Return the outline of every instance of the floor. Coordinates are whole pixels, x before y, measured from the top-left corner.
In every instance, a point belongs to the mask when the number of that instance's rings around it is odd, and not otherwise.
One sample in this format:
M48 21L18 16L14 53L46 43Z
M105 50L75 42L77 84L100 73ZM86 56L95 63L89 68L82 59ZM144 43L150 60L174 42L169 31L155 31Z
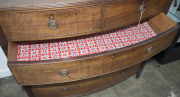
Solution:
M150 60L146 65L139 79L135 79L135 75L132 76L126 80L122 82L104 90L88 95L84 96L85 97L180 97L180 60L164 65L160 67L156 64L159 64L154 60ZM0 79L0 97L28 97L24 90L19 86L18 85L13 77L10 77L6 78Z

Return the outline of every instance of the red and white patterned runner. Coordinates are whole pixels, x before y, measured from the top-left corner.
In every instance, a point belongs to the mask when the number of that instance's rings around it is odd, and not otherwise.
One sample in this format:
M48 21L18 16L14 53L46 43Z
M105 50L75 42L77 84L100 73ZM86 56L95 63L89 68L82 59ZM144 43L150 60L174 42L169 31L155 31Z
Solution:
M98 53L102 52L116 49L135 44L153 37L157 35L156 34L151 28L148 24L149 23L145 22L139 25L139 27L136 26L138 25L132 25L124 27L111 33L107 32L103 34L99 34L89 35L90 37L81 36L81 38L79 39L74 38L73 40L66 40L66 41L61 39L53 40L40 41L32 42L31 41L27 42L20 42L18 46L17 62L18 61L30 61L47 60L56 59L73 57L86 55Z

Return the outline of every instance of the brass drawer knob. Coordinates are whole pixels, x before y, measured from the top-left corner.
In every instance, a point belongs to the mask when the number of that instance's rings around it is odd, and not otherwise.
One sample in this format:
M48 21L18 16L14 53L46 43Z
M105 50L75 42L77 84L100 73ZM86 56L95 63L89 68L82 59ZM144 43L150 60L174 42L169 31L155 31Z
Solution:
M50 17L51 21L49 21L48 26L50 29L56 29L58 26L57 22L52 19L54 19L53 15L50 15Z
M58 26L57 22L53 20L51 20L50 22L49 20L48 27L51 29L56 29Z
M150 47L146 50L146 54L148 54L152 51L154 47L152 47L154 46Z
M59 73L60 75L64 77L69 75L69 71L67 70L61 70Z
M66 92L70 89L66 88L62 88L63 93L64 92Z
M139 6L139 12L143 13L145 10L145 6L146 8L145 4L143 4Z

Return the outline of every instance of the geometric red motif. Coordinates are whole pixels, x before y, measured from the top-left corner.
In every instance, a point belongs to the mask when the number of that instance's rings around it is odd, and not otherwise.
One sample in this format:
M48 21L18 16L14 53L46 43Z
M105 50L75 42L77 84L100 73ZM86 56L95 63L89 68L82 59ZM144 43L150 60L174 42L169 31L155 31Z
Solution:
M101 34L95 34L77 37L66 39L47 40L43 41L36 41L20 42L18 46L17 62L18 61L32 61L45 60L49 60L56 59L73 57L86 55L98 53L102 52L116 49L138 43L153 37L157 35L156 34L151 28L148 24L149 23L145 22L138 25L140 26L134 25L126 26L113 32L108 32Z

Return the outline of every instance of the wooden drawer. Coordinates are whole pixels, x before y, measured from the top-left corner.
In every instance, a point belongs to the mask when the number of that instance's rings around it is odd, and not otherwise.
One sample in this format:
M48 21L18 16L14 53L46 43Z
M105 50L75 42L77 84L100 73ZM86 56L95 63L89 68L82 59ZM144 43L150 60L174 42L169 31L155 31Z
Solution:
M122 26L130 24L138 21L140 17L140 13L139 8L143 3L141 2L144 0L124 0L126 1L122 1L114 3L110 3L106 5L105 20L105 28L109 28L118 26ZM167 0L145 0L145 11L144 11L142 19L145 18L151 17L157 14L163 10L163 6L164 7Z
M35 10L27 11L29 10L23 11L9 11L1 12L0 17L0 23L6 36L9 42L10 41L18 41L39 40L63 38L78 36L90 34L98 32L107 31L107 30L128 25L135 23L139 20L140 16L139 8L142 4L143 0L114 0L107 1L105 0L100 3L89 5L80 6L72 7L59 8L50 10ZM161 1L153 0L145 0L145 7L146 5L145 11L143 14L143 18L141 19L145 19L150 18L160 13L163 9L167 0L159 0ZM57 28L52 30L48 26L48 22L52 20L54 21L58 24ZM51 14L53 17L53 19L50 19ZM102 1L97 1L100 2Z
M33 12L5 12L2 14L0 14L0 23L5 33L8 40L23 40L25 41L30 40L34 40L51 39L59 37L69 37L83 35L87 33L91 32L95 30L100 29L100 20L101 14L100 16L101 6L88 6L88 7L69 9L51 11ZM56 29L50 29L48 26L49 21L50 21L53 20L59 25ZM49 19L52 14L53 19Z
M70 58L61 59L57 60L35 61L25 62L12 62L15 61L12 57L12 52L17 52L10 49L9 52L9 56L11 57L8 57L10 61L8 62L9 68L10 68L19 84L24 85L45 84L59 83L68 82L85 79L99 76L120 70L141 62L153 56L163 50L169 46L176 33L178 29L178 26L169 18L162 13L151 19L148 21L149 25L153 28L154 31L158 31L156 36L150 39L137 44L122 48L110 51L95 54ZM67 70L69 74L66 76L62 76L58 74L63 70ZM12 44L8 47L11 48ZM158 20L159 22L156 21ZM16 60L16 55L15 58Z
M29 89L35 97L50 97L73 96L82 95L100 90L122 81L136 72L143 66L138 64L153 56L168 47L173 39L179 27L176 23L166 16L165 14L161 13L168 0L92 0L69 0L64 1L58 1L57 3L45 5L45 3L38 5L31 4L26 1L19 3L20 7L16 2L14 6L10 5L13 3L6 2L3 6L0 7L0 32L4 38L0 40L8 40L3 43L0 42L0 44L5 44L4 48L8 48L8 65L14 76L19 84L25 87L30 87ZM77 50L80 56L75 56L68 58L61 57L55 58L57 49L59 49L63 52L65 52L65 48L60 47L68 47L64 45L55 46L52 40L67 41L82 37L86 38L86 36L96 35L109 33L113 32L121 27L137 23L141 15L142 15L142 21L146 21L154 31L154 33L151 29L141 35L149 34L149 31L153 32L152 38L143 41L138 43L135 41L128 43L132 45L102 51L97 48L99 52L80 55L87 50L85 50L81 52ZM21 49L25 51L19 53L19 49L18 43L26 43L23 41L30 41L36 45L35 41L37 42L42 41L46 42L47 41L52 43L52 45L45 46L42 50L39 45L33 48L34 51L40 50L41 54L35 55L31 50L33 49L27 49L30 51L29 55L33 53L33 57L24 55L27 53L26 47ZM31 58L36 58L36 56L40 59L45 59L40 61L35 61L28 58L26 62L26 57ZM51 55L49 52L53 52L52 57L46 56L41 58L41 55L47 55L45 50L48 50L48 55ZM145 5L145 13L141 14L139 10L140 7L144 8ZM68 52L68 55L75 54L73 49L72 52ZM25 62L17 59L21 58L25 58ZM134 28L133 33L139 35ZM94 48L87 51L95 52ZM121 37L126 38L120 33L118 33ZM86 47L83 45L77 45L80 47ZM111 47L107 43L106 48ZM17 57L17 55L21 55L24 57ZM91 43L85 43L89 45L92 46ZM51 47L57 47L52 50ZM74 49L74 45L70 47ZM101 41L101 38L96 40ZM143 32L145 30L139 29ZM59 55L63 53L58 52ZM7 42L8 46L4 43ZM105 38L108 40L111 38ZM116 39L113 40L115 43ZM40 2L35 0L35 2ZM132 36L128 34L127 36ZM47 57L50 58L46 60ZM141 41L141 39L137 40Z
M74 96L72 97L76 96L88 94L108 87L120 82L120 81L124 80L136 72L137 72L138 68L139 68L139 64L134 66L133 66L122 70L117 72L112 73L107 75L104 75L100 77L93 78L86 80L76 81L71 83L55 84L51 85L33 86L31 87L32 91L35 96L36 97L58 97L67 96L69 97Z

